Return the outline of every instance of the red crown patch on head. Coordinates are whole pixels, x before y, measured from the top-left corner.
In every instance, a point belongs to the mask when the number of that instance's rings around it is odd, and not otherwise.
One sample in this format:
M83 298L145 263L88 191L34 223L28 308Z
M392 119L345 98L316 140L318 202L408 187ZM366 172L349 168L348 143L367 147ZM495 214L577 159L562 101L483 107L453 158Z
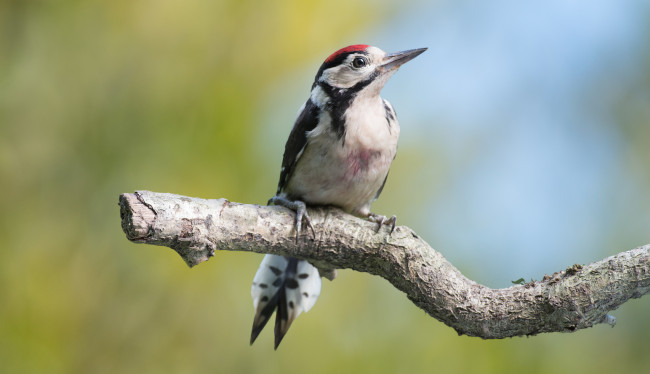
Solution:
M357 44L359 45L351 45L343 48L335 52L328 57L325 61L326 63L331 61L335 59L336 57L341 55L341 54L353 52L362 51L369 47L369 45Z

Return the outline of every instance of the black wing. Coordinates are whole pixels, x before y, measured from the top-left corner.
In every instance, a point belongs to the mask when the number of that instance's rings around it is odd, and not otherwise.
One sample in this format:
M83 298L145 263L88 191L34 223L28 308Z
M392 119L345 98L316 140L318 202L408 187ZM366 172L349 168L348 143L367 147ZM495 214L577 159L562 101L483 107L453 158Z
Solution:
M320 108L309 99L306 103L302 111L298 116L287 141L285 147L277 193L278 194L285 188L292 174L299 157L307 144L307 132L313 130L317 125L320 112Z
M381 186L378 190L376 194L374 199L377 200L382 192L387 180L388 174L389 173L387 173Z

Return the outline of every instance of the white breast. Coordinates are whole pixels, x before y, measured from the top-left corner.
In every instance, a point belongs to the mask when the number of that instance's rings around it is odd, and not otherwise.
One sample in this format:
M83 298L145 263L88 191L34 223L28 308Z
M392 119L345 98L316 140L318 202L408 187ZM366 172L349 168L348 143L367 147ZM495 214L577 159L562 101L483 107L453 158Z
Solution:
M372 98L356 98L346 113L346 127L344 139L340 139L332 129L331 120L327 112L323 112L319 125L307 134L307 145L296 166L285 191L309 204L334 205L354 214L365 216L370 213L370 206L383 183L396 152L399 133L399 125L396 120L391 120L390 125L387 119L383 100L377 95Z

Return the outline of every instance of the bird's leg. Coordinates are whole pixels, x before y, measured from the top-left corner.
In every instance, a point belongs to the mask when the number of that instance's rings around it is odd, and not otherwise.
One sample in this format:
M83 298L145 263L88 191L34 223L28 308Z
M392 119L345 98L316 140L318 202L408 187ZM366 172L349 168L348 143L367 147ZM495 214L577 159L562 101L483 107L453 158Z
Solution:
M292 201L284 197L279 196L275 196L268 200L268 205L272 204L282 206L289 209L293 210L296 214L296 244L298 241L298 239L301 233L302 224L303 218L311 230L313 235L314 239L316 238L315 231L310 218L307 212L305 203L299 200Z
M380 215L373 213L369 213L368 218L369 221L378 223L378 226L376 232L380 232L378 231L385 225L389 225L391 229L389 230L391 234L394 230L396 226L396 216L394 215L389 218L385 217L387 216Z

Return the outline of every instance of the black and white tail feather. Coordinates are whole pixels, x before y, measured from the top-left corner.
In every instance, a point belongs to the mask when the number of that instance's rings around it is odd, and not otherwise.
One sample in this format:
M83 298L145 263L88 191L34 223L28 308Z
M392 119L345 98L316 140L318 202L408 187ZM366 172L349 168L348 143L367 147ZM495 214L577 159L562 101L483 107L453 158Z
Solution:
M294 258L289 258L276 255L266 255L263 260L254 278L251 291L255 312L250 344L252 344L270 319L273 313L277 309L275 324L275 339L274 348L277 348L294 320L304 311L309 311L319 297L321 288L321 278L317 269L306 261Z

